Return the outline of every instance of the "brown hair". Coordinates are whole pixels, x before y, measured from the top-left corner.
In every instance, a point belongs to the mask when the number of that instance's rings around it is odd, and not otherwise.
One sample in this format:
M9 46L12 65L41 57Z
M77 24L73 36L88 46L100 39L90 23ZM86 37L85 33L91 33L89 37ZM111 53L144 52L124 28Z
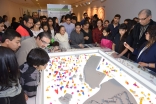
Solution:
M147 44L147 47L152 47L150 46L156 42L156 26L154 25L150 25L147 30L147 31L149 34L150 35L149 40Z

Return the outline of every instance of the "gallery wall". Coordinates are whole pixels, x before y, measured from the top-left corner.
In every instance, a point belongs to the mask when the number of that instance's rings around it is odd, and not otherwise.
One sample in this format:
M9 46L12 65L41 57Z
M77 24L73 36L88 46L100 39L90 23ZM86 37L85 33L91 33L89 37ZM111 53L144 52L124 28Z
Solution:
M18 22L19 17L23 15L25 12L27 14L29 12L31 14L33 10L33 9L28 8L26 7L22 7L24 6L15 3L8 0L0 0L0 16L7 15L10 22L11 22L12 17L16 17L16 18Z
M120 22L121 22L125 21L123 20L129 18L131 19L135 17L137 17L138 13L141 9L150 9L152 12L152 17L154 18L152 19L156 21L156 11L155 13L156 7L156 0L107 0L104 2L100 2L100 0L95 0L97 1L92 2L90 5L86 6L73 7L74 14L75 12L78 17L78 20L80 20L84 17L82 16L84 12L85 12L91 11L93 13L89 13L93 15L94 12L97 11L98 8L101 7L105 9L105 15L104 13L105 19L107 19L111 21L113 18L115 14L119 14L121 15L121 19Z

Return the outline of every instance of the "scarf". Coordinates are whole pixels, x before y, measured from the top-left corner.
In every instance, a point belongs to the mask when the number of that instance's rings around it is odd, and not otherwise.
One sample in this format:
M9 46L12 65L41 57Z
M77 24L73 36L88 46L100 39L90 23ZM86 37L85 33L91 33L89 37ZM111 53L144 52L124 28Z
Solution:
M20 94L22 89L20 84L19 83L19 79L17 84L16 82L15 84L13 81L11 86L13 87L9 87L4 89L0 91L0 98L3 97L13 97L19 94ZM2 86L0 86L0 89L2 89Z

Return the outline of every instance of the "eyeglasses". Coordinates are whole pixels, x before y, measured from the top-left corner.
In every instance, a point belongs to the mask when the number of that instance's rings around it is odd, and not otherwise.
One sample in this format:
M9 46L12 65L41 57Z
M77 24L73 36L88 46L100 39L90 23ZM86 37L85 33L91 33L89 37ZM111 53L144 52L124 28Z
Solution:
M34 25L40 26L42 24L36 24Z
M72 21L69 19L65 20L68 21Z
M142 21L147 19L148 17L144 18L140 18L142 19L138 18L139 22L141 20Z
M34 23L28 22L26 22L32 25L34 25Z
M42 43L48 46L49 45L51 44L44 42L46 41L41 40Z

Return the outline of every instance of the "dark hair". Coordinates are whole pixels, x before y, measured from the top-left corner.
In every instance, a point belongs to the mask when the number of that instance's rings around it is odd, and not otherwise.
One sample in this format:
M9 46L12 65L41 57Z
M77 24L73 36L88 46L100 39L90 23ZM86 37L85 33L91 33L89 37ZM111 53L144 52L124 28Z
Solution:
M104 23L107 22L109 23L109 20L105 20Z
M40 16L39 19L41 20L43 16Z
M82 23L78 22L75 24L75 28L76 26L80 26L81 28L81 24Z
M27 15L25 14L23 14L23 17Z
M130 19L125 19L124 22L127 21L128 22L132 20Z
M47 31L50 35L51 33L51 31L48 23L42 23L42 28L44 31L44 26L47 26L48 27L48 31Z
M65 15L62 15L60 22L61 24L63 22L63 18L65 18Z
M50 32L42 32L38 34L37 37L38 39L38 36L40 40L41 39L44 37L48 37L47 38L51 39L51 34L48 33Z
M121 18L120 14L116 14L114 17L114 18L117 17L120 19Z
M50 19L54 24L53 20L52 16L51 18L50 16L47 20L48 26L49 24ZM52 26L53 28L53 23ZM50 27L50 26L49 25L49 27Z
M100 21L101 21L103 27L103 20L102 19L98 19L97 22ZM96 24L97 26L97 23Z
M41 23L39 19L34 18L33 21L34 25L35 24L39 22Z
M105 31L108 33L109 32L110 33L111 32L110 28L107 27L102 30Z
M4 21L5 19L7 16L8 15L3 15L3 17Z
M149 47L154 43L156 42L156 26L154 25L150 25L147 30L148 34L149 32L150 38L147 44Z
M56 24L56 20L59 19L57 17L53 17L53 26L54 28L59 25L58 24L57 22Z
M87 24L90 24L88 20L87 22L86 19L83 24L83 26Z
M128 34L127 30L125 33L122 37L120 41L119 49L119 53L121 53L125 48L123 44L126 40L128 35ZM119 27L119 29L125 29L126 30L128 29L126 24L122 23Z
M86 16L85 21L88 21L88 23L90 19L91 18L87 17Z
M0 42L4 43L6 39L9 39L11 41L16 37L22 38L21 37L21 35L13 29L7 29L2 36L2 41Z
M65 17L66 21L68 19L71 19L71 17L68 13Z
M3 23L4 21L2 17L0 15L0 23Z
M113 41L114 39L114 37L112 36L110 28L106 27L103 29L103 32L106 31L108 35L107 36L103 36L102 38L107 39Z
M138 19L137 17L134 17L133 20Z
M23 18L23 23L24 21L28 22L30 20L28 19L33 19L31 16L27 15L26 14Z
M34 24L32 28L34 27L36 23L40 22L40 24L41 24L40 20L38 18L34 18L33 21ZM40 25L39 30L41 27Z
M119 29L126 29L127 30L128 29L126 24L122 23L119 27Z
M23 17L19 17L20 22L19 20L19 22L22 23ZM20 20L20 19L21 19L22 20Z
M75 13L71 13L71 16L75 15Z
M52 43L52 46L59 46L59 42L55 41Z
M12 17L12 23L16 21L16 18L14 17Z
M126 24L127 26L127 30L128 34L130 34L132 29L133 29L133 28L137 23L137 22L133 20L129 20L128 24Z
M83 13L83 17L84 16L88 13L84 12L86 13Z
M23 19L23 17L19 17L19 19Z
M41 48L35 48L33 49L28 53L27 58L27 62L29 66L31 66L35 65L36 66L43 65L43 66L48 63L49 59L50 59L46 51Z
M44 16L42 16L42 20L44 18L48 19L47 18L44 14Z
M96 14L95 13L93 17L95 18L98 18L98 15Z
M62 27L66 28L62 25L59 26L59 31L60 31Z
M76 21L77 23L77 16L72 16L72 18L71 19Z
M6 88L7 87L13 87L11 86L12 84L13 83L18 83L19 71L19 67L17 61L16 56L13 50L9 49L10 48L2 47L1 45L0 50L0 86L2 86L2 88L0 90L2 90Z

